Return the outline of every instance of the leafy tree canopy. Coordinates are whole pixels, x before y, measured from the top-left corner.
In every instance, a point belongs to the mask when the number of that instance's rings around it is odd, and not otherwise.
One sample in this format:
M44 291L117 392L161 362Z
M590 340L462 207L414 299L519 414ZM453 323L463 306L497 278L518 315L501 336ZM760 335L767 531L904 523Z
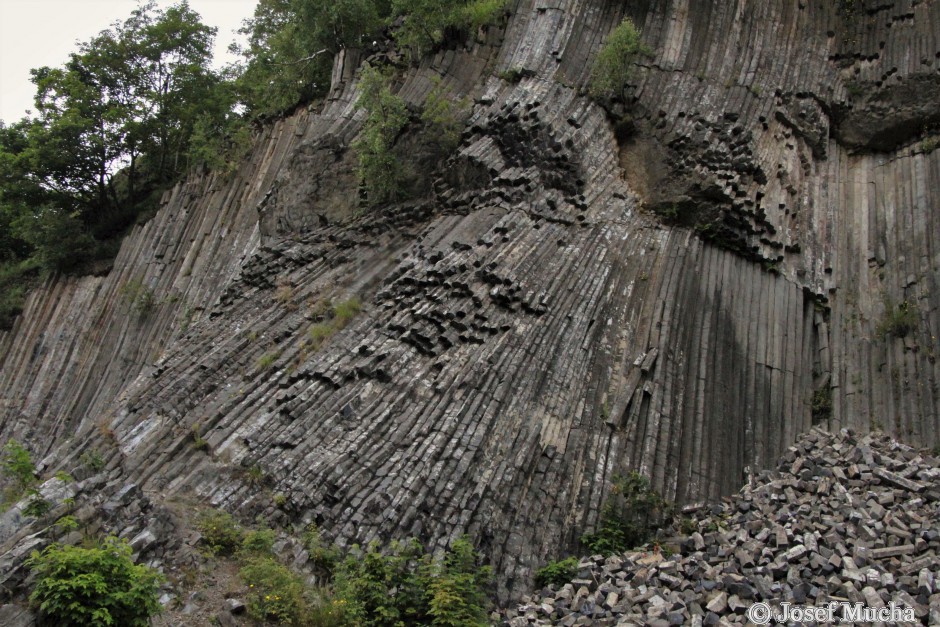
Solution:
M139 5L130 15L77 47L62 66L36 68L30 72L36 89L34 116L8 125L0 122L0 326L8 326L19 307L28 277L39 263L47 270L70 270L85 261L113 253L114 247L102 243L119 236L151 202L154 196L192 166L201 162L210 151L193 144L193 138L206 144L211 133L215 155L233 125L235 97L222 76L210 70L211 53L215 30L202 23L199 17L184 0L163 10L153 2Z

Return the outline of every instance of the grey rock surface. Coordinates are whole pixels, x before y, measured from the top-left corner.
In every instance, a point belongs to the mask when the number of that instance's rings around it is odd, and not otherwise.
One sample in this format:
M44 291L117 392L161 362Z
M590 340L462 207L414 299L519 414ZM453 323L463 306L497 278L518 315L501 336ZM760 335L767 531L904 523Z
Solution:
M50 279L30 296L12 331L0 333L0 437L28 441L46 471L101 478L79 498L106 530L142 534L164 499L184 494L252 519L261 514L275 524L317 522L339 544L416 535L439 548L464 531L474 537L498 572L500 599L520 595L536 567L594 526L613 474L640 469L666 497L689 503L732 493L812 427L882 429L912 443L940 445L940 378L937 363L940 292L939 150L929 151L940 38L938 2L854 2L860 11L846 14L836 3L668 2L616 3L519 1L507 23L405 69L397 94L418 108L437 77L474 103L459 148L441 164L422 197L357 216L349 167L364 112L355 110L360 52L338 56L330 98L259 130L252 153L232 177L198 173L166 193L157 216L128 235L109 275ZM633 135L616 134L617 120L584 95L592 60L607 35L628 12L655 53L637 66L629 102L611 108L632 116ZM360 315L314 350L309 338L328 306L354 296L364 303ZM883 481L905 491L915 479L891 468L876 478L863 454L846 472L846 481ZM155 308L142 314L126 304L120 288L137 280L154 293ZM915 327L905 334L882 331L900 302L916 311ZM15 520L0 553L36 530L31 521ZM124 504L116 494L130 482L148 496ZM805 538L786 538L787 552L801 546L813 558ZM498 78L506 70L520 70L518 83ZM675 207L666 223L651 210ZM193 446L196 431L208 446Z

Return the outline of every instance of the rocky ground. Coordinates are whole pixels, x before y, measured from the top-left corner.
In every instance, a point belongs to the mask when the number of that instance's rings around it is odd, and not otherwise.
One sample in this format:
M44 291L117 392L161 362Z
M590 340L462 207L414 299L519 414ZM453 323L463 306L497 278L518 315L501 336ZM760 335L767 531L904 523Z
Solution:
M528 625L722 625L747 623L746 608L759 601L779 609L781 602L820 607L835 602L859 603L874 608L897 606L914 608L915 624L940 626L940 459L879 434L857 436L847 430L835 435L814 429L786 452L774 471L763 471L735 496L716 505L686 508L685 530L694 524L696 531L681 539L662 544L664 549L605 557L597 555L580 560L577 578L562 586L550 586L522 599L523 603L503 613L504 623L513 627Z

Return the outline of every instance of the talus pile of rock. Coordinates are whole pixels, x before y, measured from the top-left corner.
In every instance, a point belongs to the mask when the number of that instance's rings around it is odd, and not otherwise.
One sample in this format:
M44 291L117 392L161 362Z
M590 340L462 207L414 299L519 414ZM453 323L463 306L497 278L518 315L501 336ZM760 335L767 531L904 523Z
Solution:
M940 625L940 459L879 434L858 437L846 429L837 435L813 430L785 453L775 471L763 471L735 496L717 505L685 508L683 529L695 525L696 532L654 550L605 557L598 555L580 560L578 578L561 586L550 586L524 599L524 603L505 613L505 624L517 627L525 625L723 625L748 623L746 611L755 602L764 602L777 613L784 602L797 606L826 607L830 602L914 609L915 624ZM669 544L676 544L677 552L669 556Z

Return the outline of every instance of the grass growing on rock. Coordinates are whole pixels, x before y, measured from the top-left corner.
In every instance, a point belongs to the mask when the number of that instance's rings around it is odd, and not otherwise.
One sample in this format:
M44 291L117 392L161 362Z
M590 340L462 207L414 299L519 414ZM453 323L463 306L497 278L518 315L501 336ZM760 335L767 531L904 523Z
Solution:
M328 300L317 305L315 313L321 320L310 327L307 339L302 347L302 354L316 351L330 338L349 324L362 309L361 301L355 296L335 304Z
M885 304L885 314L877 328L877 332L882 338L892 335L901 339L917 328L919 321L919 313L915 304L905 300L900 303L896 304L890 299L886 299Z

